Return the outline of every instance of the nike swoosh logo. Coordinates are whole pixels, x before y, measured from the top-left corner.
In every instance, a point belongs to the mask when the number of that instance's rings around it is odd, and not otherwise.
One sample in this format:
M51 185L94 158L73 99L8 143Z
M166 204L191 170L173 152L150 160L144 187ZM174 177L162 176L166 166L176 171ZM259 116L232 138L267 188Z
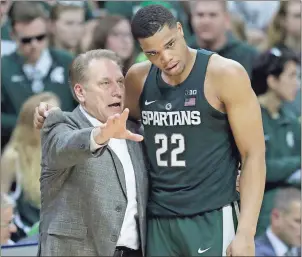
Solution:
M145 105L149 105L157 101L158 100L148 102L146 99L145 104Z
M202 251L199 247L198 251L198 254L201 254L209 250L211 247L210 248L203 250Z

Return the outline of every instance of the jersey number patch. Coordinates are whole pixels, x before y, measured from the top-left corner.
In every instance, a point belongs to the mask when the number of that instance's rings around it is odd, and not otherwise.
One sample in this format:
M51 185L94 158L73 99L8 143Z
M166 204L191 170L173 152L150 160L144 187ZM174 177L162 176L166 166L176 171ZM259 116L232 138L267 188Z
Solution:
M157 149L156 154L157 165L163 167L168 167L168 160L164 160L162 159L162 155L167 152L168 148L169 139L170 139L172 145L176 145L178 146L171 151L171 156L170 167L185 167L186 165L186 161L184 160L179 160L178 155L184 152L185 150L185 143L184 136L181 134L172 134L170 138L168 138L165 134L156 134L155 137L155 142L156 144L160 144L160 148Z

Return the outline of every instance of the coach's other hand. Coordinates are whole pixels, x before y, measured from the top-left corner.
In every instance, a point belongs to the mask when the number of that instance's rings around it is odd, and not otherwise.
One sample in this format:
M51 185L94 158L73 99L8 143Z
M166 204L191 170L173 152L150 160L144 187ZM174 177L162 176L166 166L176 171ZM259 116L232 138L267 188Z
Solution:
M45 102L41 102L35 109L34 118L34 127L37 129L41 129L44 123L45 119L51 111L61 108L57 107Z
M129 109L127 108L120 114L116 114L108 118L106 123L94 129L93 133L94 139L97 144L103 144L109 140L111 138L122 139L126 139L138 142L143 140L143 136L138 134L133 133L130 131L126 129L126 124L128 117L129 113Z

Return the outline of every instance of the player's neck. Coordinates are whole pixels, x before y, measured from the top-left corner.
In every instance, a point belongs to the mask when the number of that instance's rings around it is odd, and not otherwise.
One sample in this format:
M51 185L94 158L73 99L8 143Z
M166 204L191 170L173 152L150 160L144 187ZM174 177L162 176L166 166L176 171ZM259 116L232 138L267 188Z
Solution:
M260 105L264 107L269 113L272 117L274 117L278 115L281 107L282 102L280 98L276 96L277 95L273 92L268 92L262 95L258 98Z
M193 49L192 49L188 47L187 50L186 61L187 59L185 67L183 71L180 75L174 76L168 76L163 73L162 74L162 79L171 86L178 85L184 81L186 80L193 68L196 58L197 54L197 50Z

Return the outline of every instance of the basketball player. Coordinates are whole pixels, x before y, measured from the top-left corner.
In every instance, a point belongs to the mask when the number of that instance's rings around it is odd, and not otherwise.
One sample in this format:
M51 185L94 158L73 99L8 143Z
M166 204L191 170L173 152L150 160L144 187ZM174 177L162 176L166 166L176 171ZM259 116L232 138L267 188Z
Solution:
M149 60L132 66L126 76L126 105L130 110L130 117L141 121L144 127L144 135L147 152L152 168L150 172L150 196L148 208L149 219L147 241L147 256L219 256L223 255L234 256L251 256L255 255L254 238L258 217L263 195L265 178L265 149L260 108L246 72L240 64L208 51L190 49L185 42L181 24L177 22L171 12L160 5L150 5L139 10L134 17L132 23L132 32ZM240 217L237 222L239 196L236 191L236 178L239 161L242 166L240 182ZM35 122L39 128L44 121L44 109L36 110Z
M190 49L185 42L181 24L177 22L169 10L160 5L150 5L138 11L132 21L132 32L149 60L132 66L126 76L126 105L130 110L130 117L142 121L147 154L151 163L150 180L151 187L148 208L149 216L147 242L147 256L220 256L226 254L230 256L251 256L255 255L254 244L254 237L264 189L265 177L265 149L260 108L256 97L251 87L248 75L240 64L207 51ZM237 228L236 211L238 196L235 188L238 162L242 162L242 170L240 182L241 204L241 212Z

